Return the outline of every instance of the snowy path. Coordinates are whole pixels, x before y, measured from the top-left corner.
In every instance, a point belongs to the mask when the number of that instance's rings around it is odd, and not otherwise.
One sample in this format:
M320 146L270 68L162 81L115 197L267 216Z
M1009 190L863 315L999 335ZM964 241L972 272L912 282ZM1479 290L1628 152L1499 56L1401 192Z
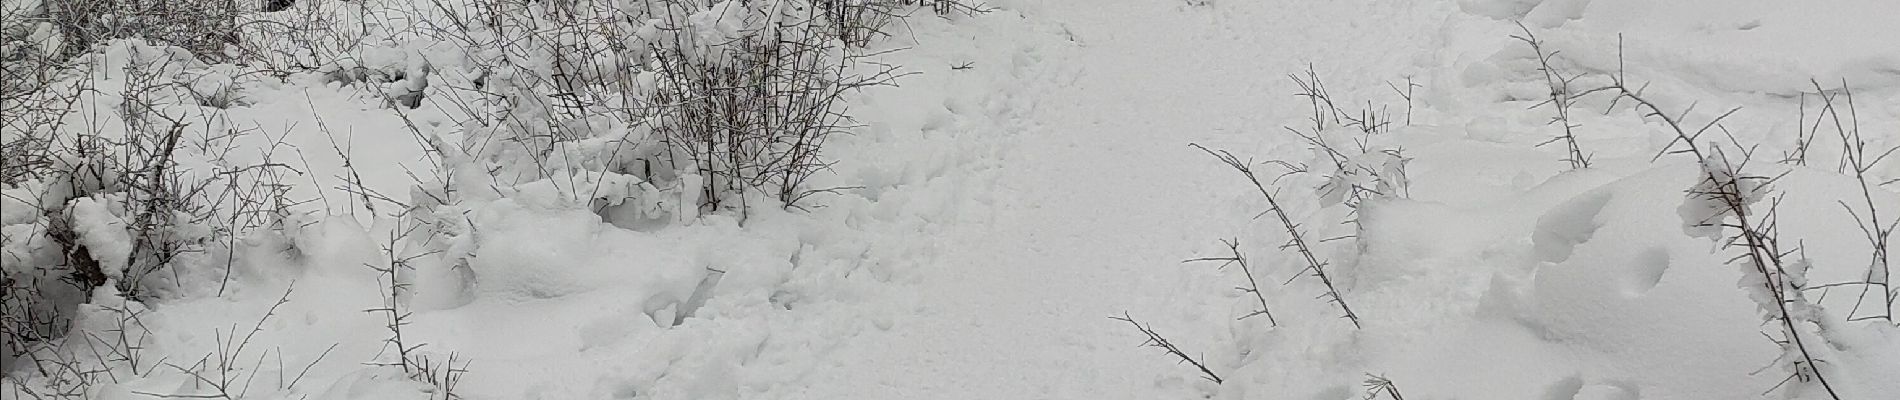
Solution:
M1328 30L1313 29L1347 22L1323 17L1398 15L1381 29L1433 26L1429 14L1392 10L1382 14L1337 4L1302 15L1251 13L1262 6L1216 11L1150 1L1109 1L1043 5L1024 14L1060 24L1079 44L1049 43L1043 51L1074 53L1047 61L1063 63L1045 82L1026 82L1038 105L1024 131L1005 139L1008 152L997 181L992 225L952 227L939 248L947 254L921 272L916 287L920 311L900 318L891 331L862 337L838 351L801 395L808 398L1055 398L1059 399L1154 398L1158 387L1177 391L1168 397L1186 396L1185 385L1156 385L1158 376L1193 379L1154 350L1138 348L1139 334L1109 317L1126 311L1161 328L1183 317L1168 295L1182 260L1228 234L1234 223L1219 221L1238 182L1210 158L1186 145L1191 142L1251 142L1239 137L1279 131L1278 123L1305 106L1289 95L1283 72L1299 69ZM1378 57L1398 57L1403 41L1388 40L1392 32L1378 31L1328 39L1339 45L1378 43L1391 51L1360 51ZM1401 66L1387 60L1333 60L1350 71Z
M64 126L112 127L130 111L186 112L194 154L180 172L297 159L305 171L282 187L303 204L252 234L172 261L172 290L134 303L102 288L47 352L58 368L8 376L0 394L71 389L90 398L201 397L332 400L389 399L1363 399L1365 375L1387 376L1413 399L1670 400L1821 397L1813 383L1780 384L1797 366L1782 347L1758 270L1729 265L1702 231L1707 203L1685 196L1706 171L1682 155L1654 159L1678 139L1653 113L1721 130L1774 180L1774 228L1807 262L1788 263L1821 293L1798 303L1825 333L1819 365L1855 400L1900 394L1900 327L1850 322L1869 294L1829 289L1872 279L1870 250L1856 208L1900 209L1900 198L1831 169L1846 140L1869 140L1868 150L1900 145L1900 46L1889 46L1895 0L1834 0L1826 7L1770 1L1522 0L989 0L995 13L938 19L921 10L870 47L861 73L899 65L902 78L844 97L855 128L826 141L824 158L838 162L801 187L838 189L790 212L694 215L698 180L650 170L651 183L619 174L626 149L665 149L640 120L558 119L530 103L544 86L480 58L517 43L461 40L513 32L484 26L457 40L410 38L448 25L404 2L322 2L285 22L385 30L320 38L356 41L336 64L371 66L273 78L247 65L173 71L184 52L130 41L103 46L105 68L67 76L83 94ZM70 182L55 180L5 188L10 212L63 203L67 211L6 214L8 272L24 257L68 267L78 253L46 227L69 226L88 249L128 249L136 240L111 218L133 215L134 190L66 200ZM785 11L823 2L658 2L601 8L673 17L642 22L614 13L601 39L685 46L730 33L758 39ZM1516 35L1535 33L1588 88L1619 75L1650 89L1642 108L1606 92L1578 103L1570 121L1594 165L1574 169L1554 145L1548 67ZM1268 203L1233 171L1189 144L1231 151L1238 158L1316 167L1269 185L1288 216L1255 219ZM1305 125L1313 107L1288 76L1322 77L1338 112L1382 113L1394 126L1382 133ZM165 107L127 107L116 91L145 75L107 73L152 58L200 97L166 96ZM1152 327L1226 379L1215 385L1113 317L1126 313ZM1315 192L1333 177L1385 191L1361 204ZM386 90L428 82L423 107L391 113ZM598 78L641 83L641 96L684 87L669 72ZM1223 256L1227 238L1252 261L1246 270L1181 260ZM440 381L391 368L400 359L448 363ZM593 43L585 29L521 43L538 62L542 43ZM1847 94L1854 139L1819 100ZM1294 229L1319 246L1307 258L1277 248ZM309 49L306 36L265 32L264 43ZM366 193L391 194L415 207L366 207ZM1322 138L1344 154L1322 152L1284 128ZM1900 175L1892 157L1868 174L1876 182ZM493 121L550 121L563 135ZM1377 169L1380 176L1329 171L1337 163ZM1319 258L1330 272L1324 283L1304 278ZM1278 320L1235 319L1268 305ZM475 2L437 12L496 13ZM1258 274L1259 298L1233 290ZM221 148L251 161L211 162ZM225 391L240 374L249 396ZM185 233L220 232L194 221ZM1393 91L1418 82L1417 98ZM148 333L129 339L128 320Z

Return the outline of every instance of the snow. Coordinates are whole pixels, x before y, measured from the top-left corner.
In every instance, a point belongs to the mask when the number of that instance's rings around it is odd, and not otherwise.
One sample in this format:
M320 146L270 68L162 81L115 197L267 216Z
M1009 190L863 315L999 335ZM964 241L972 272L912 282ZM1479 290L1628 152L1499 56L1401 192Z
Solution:
M124 209L107 204L125 202L124 198L110 199L82 198L73 200L69 209L71 219L74 223L73 230L78 237L79 242L84 244L107 272L108 277L116 280L124 278L116 275L125 269L127 260L123 257L132 253L133 246L131 234L127 229L124 217L113 212L113 208Z
M1874 166L1870 193L1834 166L1844 144L1825 124L1805 165L1776 164L1817 117L1816 88L1854 87L1855 119L1871 150L1900 145L1900 4L1877 0L1832 0L1814 4L1761 1L1502 0L1293 2L1109 0L1070 2L1001 1L985 14L937 19L924 9L869 46L875 60L918 74L848 94L855 127L826 144L831 166L812 186L844 188L801 209L701 210L700 174L642 178L613 168L663 156L657 147L620 147L653 135L652 129L597 117L557 128L473 122L514 101L504 117L540 121L553 113L529 77L550 65L484 69L501 54L470 54L419 38L419 21L472 11L465 3L428 11L386 1L308 6L332 18L376 21L341 31L364 44L272 54L273 66L351 56L283 80L191 60L183 50L133 40L101 46L91 88L73 123L114 126L133 60L170 60L151 73L183 82L182 90L152 94L164 114L198 121L180 163L188 175L213 177L242 164L289 162L287 196L306 199L236 245L178 263L180 290L140 303L109 285L53 300L72 310L74 335L26 354L9 352L6 398L78 387L86 398L219 395L204 382L236 376L246 399L433 399L448 393L396 367L386 306L408 313L401 334L418 356L464 369L452 393L464 399L941 399L1366 398L1367 375L1387 377L1410 399L1829 399L1814 382L1783 382L1791 370L1766 291L1718 240L1734 232L1693 226L1713 213L1688 194L1709 172L1692 155L1657 155L1677 134L1607 93L1580 98L1574 121L1593 168L1570 170L1561 145L1539 146L1557 133L1533 52L1509 36L1534 30L1574 73L1625 73L1662 107L1699 128L1733 105L1743 109L1724 123L1738 143L1761 144L1751 173L1781 176L1754 209L1775 205L1782 246L1801 248L1789 271L1809 285L1864 280L1873 251L1855 222L1870 201L1889 224L1900 210L1900 160ZM63 207L77 237L104 266L124 266L134 242L124 193L71 196L73 182L30 180L4 188L5 275L46 279L55 273L23 267L56 261L42 208ZM1842 287L1807 291L1798 318L1840 399L1880 399L1900 392L1900 328L1881 320L1851 321L1881 296ZM683 41L713 58L755 18L786 18L790 9L725 1L704 8L657 10L652 18L687 21L692 29L663 33L635 20L631 42ZM1242 176L1190 144L1310 167L1289 176L1260 163L1279 204L1308 237L1361 324L1347 321L1299 255L1285 248L1286 229ZM1312 128L1310 102L1289 77L1312 68L1345 109L1369 108L1394 124L1377 134L1338 126L1310 133L1347 153L1343 170L1296 133ZM1225 380L1215 384L1112 317L1127 315L1153 327ZM1243 271L1185 260L1226 254L1222 238L1238 242L1261 280L1262 298L1238 291ZM16 363L30 355L70 357L111 377L46 376ZM89 353L133 322L138 360ZM578 136L545 155L522 149L554 130ZM665 84L644 69L623 78L641 97ZM601 52L608 64L635 71L647 56ZM568 31L562 41L605 49L607 37ZM1264 298L1278 322L1247 318ZM480 80L508 98L458 90ZM245 18L295 21L294 11ZM222 139L224 127L258 134ZM1349 198L1343 186L1377 191ZM1418 82L1411 100L1397 89Z
M1620 33L1632 40L1632 50L1641 53L1668 53L1667 67L1691 71L1695 79L1730 90L1750 90L1785 94L1803 89L1809 77L1830 83L1845 79L1862 87L1884 87L1900 83L1900 58L1895 58L1891 23L1870 16L1900 12L1892 2L1876 0L1838 0L1798 3L1761 0L1652 2L1636 0L1585 0L1577 1L1547 1L1531 11L1526 20L1546 28L1576 24L1578 29L1599 37Z

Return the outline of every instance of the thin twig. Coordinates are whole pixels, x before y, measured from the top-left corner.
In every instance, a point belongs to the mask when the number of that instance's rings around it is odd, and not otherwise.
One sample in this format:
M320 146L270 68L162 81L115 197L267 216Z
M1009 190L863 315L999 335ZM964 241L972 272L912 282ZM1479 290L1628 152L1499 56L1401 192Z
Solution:
M1117 317L1110 317L1111 319L1126 322L1133 326L1145 335L1145 339L1141 346L1161 348L1169 354L1179 359L1179 362L1192 365L1201 372L1203 378L1218 384L1223 384L1223 380L1202 362L1190 356L1164 337L1146 325L1138 322L1125 311L1123 316Z

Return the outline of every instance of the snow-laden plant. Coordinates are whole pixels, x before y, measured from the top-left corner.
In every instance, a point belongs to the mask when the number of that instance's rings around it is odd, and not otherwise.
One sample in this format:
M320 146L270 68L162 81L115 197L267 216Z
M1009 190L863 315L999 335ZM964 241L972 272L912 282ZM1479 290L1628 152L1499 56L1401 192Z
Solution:
M321 71L341 83L373 85L397 104L413 108L425 102L446 110L460 123L457 133L443 137L416 132L438 155L442 176L422 179L429 202L453 205L475 190L486 197L505 196L516 186L552 187L569 204L591 207L612 219L651 222L714 213L746 214L754 206L799 208L809 197L839 188L811 187L810 178L830 166L821 149L829 136L851 127L842 99L851 91L896 79L895 67L866 63L862 47L915 1L868 0L703 2L676 0L637 2L593 0L552 2L434 0L414 3L302 4L285 11L246 17L244 44L267 66ZM974 12L983 8L935 2L932 6ZM313 33L283 28L303 26L317 28Z
M1312 157L1306 161L1270 160L1263 163L1243 159L1226 150L1218 150L1194 143L1189 146L1214 157L1229 169L1239 173L1267 205L1256 217L1270 217L1272 229L1287 235L1275 248L1297 258L1298 271L1282 285L1309 277L1325 289L1317 298L1339 309L1339 318L1349 321L1355 330L1364 328L1364 322L1343 293L1348 283L1323 245L1332 240L1353 238L1352 234L1326 238L1325 228L1316 229L1306 223L1315 218L1288 207L1303 205L1299 197L1282 196L1278 191L1289 186L1316 192L1319 219L1348 218L1370 199L1407 197L1406 158L1401 148L1380 143L1394 125L1382 110L1369 108L1352 111L1342 108L1311 65L1303 73L1287 75L1301 90L1295 95L1310 101L1306 126L1285 129L1308 144ZM1227 255L1190 259L1186 262L1219 261L1222 268L1237 266L1245 280L1236 290L1251 297L1247 311L1236 320L1265 316L1268 327L1279 327L1253 263L1241 249L1239 239L1223 240ZM1224 381L1197 358L1190 356L1149 327L1126 315L1112 318L1132 324L1148 338L1144 346L1160 348L1184 364L1198 368L1204 378L1218 385ZM1383 395L1399 400L1398 388L1381 377L1366 380L1368 399ZM1407 101L1407 125L1414 84L1408 79L1404 89L1391 85L1394 92ZM1262 174L1262 165L1281 170L1277 178ZM1332 220L1327 226L1345 223L1360 227L1355 221ZM1359 253L1342 255L1349 261Z
M1742 174L1742 165L1712 146L1711 153L1702 163L1702 180L1690 190L1691 200L1683 206L1686 221L1694 221L1690 229L1708 232L1728 250L1738 252L1730 261L1743 271L1738 286L1758 305L1764 321L1777 325L1780 335L1775 340L1782 352L1774 364L1789 372L1789 381L1815 382L1833 398L1839 398L1823 373L1824 359L1834 349L1827 332L1834 329L1832 320L1821 306L1805 297L1809 284L1806 275L1812 262L1782 248L1777 236L1777 218L1774 205L1779 199L1767 199L1774 178ZM1765 200L1769 200L1766 208L1760 205Z
M1706 145L1697 143L1703 134L1719 129L1722 121L1740 109L1733 107L1693 130L1686 128L1687 111L1671 114L1643 95L1643 88L1631 88L1623 71L1618 71L1609 77L1612 83L1596 90L1613 93L1617 102L1626 101L1645 118L1661 122L1676 136L1656 155L1683 154L1694 156L1699 162L1699 182L1689 190L1689 199L1680 207L1687 233L1717 240L1723 250L1737 253L1729 261L1741 269L1742 275L1738 285L1759 307L1764 321L1774 325L1779 336L1770 336L1782 350L1773 365L1789 372L1777 389L1791 382L1813 383L1831 399L1841 399L1835 387L1829 382L1825 359L1835 348L1829 333L1836 328L1831 318L1820 305L1806 298L1805 291L1809 286L1806 275L1810 262L1781 247L1778 238L1776 200L1770 200L1765 207L1760 204L1771 197L1775 177L1756 175L1744 171L1755 155L1749 147L1730 150L1713 141ZM1791 397L1799 396L1804 390L1792 389L1786 392Z
M1287 75L1301 90L1295 95L1309 101L1307 124L1301 128L1287 127L1287 131L1307 143L1313 157L1303 162L1272 160L1259 164L1249 160L1243 160L1228 151L1211 149L1197 144L1191 146L1213 156L1246 178L1248 183L1268 204L1262 216L1270 215L1288 239L1277 247L1299 256L1301 269L1295 277L1314 277L1327 291L1319 297L1339 307L1342 316L1357 328L1362 326L1361 319L1341 293L1346 281L1321 245L1329 240L1351 238L1350 234L1339 237L1326 237L1297 217L1299 211L1288 210L1288 199L1277 193L1278 188L1311 184L1321 208L1344 206L1346 210L1336 215L1351 215L1368 199L1406 197L1408 188L1405 166L1409 160L1399 147L1382 144L1380 139L1394 126L1383 113L1369 108L1352 111L1342 108L1313 67L1309 66L1303 73ZM1277 326L1255 276L1236 240L1227 243L1230 256L1201 258L1189 261L1219 261L1240 266L1248 282L1240 291L1251 294L1258 303L1257 308L1241 318L1266 315L1270 326ZM1278 178L1264 177L1255 168L1261 165L1274 166L1284 171ZM1408 81L1406 91L1393 86L1394 91L1409 102L1413 85ZM1292 183L1281 182L1288 177L1301 177Z
M706 210L736 209L743 213L750 191L762 194L787 207L797 207L801 199L833 189L808 187L808 179L830 165L820 154L828 137L850 127L842 102L846 93L867 86L883 84L894 78L892 67L876 67L870 75L853 75L857 57L824 25L824 16L786 7L763 7L741 18L754 27L717 45L678 34L666 37L673 44L655 55L658 72L653 100L661 105L654 128L669 145L666 158L674 167L703 179L701 200Z
M35 91L50 79L49 73L65 59L64 39L58 26L46 10L45 5L37 1L7 1L0 4L0 103L0 115L10 118L26 113L26 109L34 104L19 101L28 93Z
M477 74L466 89L487 94L463 103L471 111L462 127L462 161L485 165L486 185L514 186L553 178L552 185L582 205L598 199L616 206L628 199L603 186L635 187L625 195L643 195L648 211L662 202L651 195L663 187L697 192L670 197L694 201L695 212L743 212L752 197L766 197L787 208L829 188L808 188L807 179L827 166L820 153L827 136L849 127L842 100L849 91L893 79L891 68L877 68L869 75L857 75L861 55L838 37L826 15L804 2L723 2L707 5L695 2L671 1L607 5L596 2L494 5L492 17L474 19L456 41L475 44L468 60Z
M1355 209L1366 199L1378 197L1408 197L1409 183L1404 167L1411 160L1405 156L1402 148L1384 143L1378 137L1389 132L1394 124L1383 109L1375 111L1369 107L1353 111L1342 108L1310 64L1303 74L1288 75L1302 90L1295 95L1309 100L1308 125L1301 129L1285 128L1308 144L1314 155L1307 163L1280 161L1273 162L1285 168L1292 174L1310 174L1322 179L1317 192L1323 202L1330 204L1342 204ZM1410 93L1400 91L1400 96L1410 100Z
M60 30L65 44L63 51L69 56L90 50L93 46L121 39L141 39L181 48L202 59L216 61L228 60L227 46L236 43L236 26L240 3L250 3L227 0L65 0L43 2L48 16Z
M831 166L822 149L830 136L852 128L844 101L852 91L896 79L895 67L866 62L869 55L838 30L860 23L837 20L814 2L572 1L568 2L442 1L413 6L325 5L300 6L277 14L330 13L312 20L349 20L355 16L408 12L415 24L401 26L396 19L340 28L333 38L368 37L358 45L322 47L331 53L272 58L271 64L302 65L336 82L371 89L390 99L390 112L402 116L436 168L416 174L417 184L401 213L408 243L389 250L408 262L394 274L403 282L428 281L425 289L395 294L405 300L417 295L425 308L448 307L467 301L476 278L469 264L484 229L481 214L497 206L593 212L605 222L629 229L650 230L712 214L733 215L742 221L759 208L803 208L817 195L840 189L812 186L812 178ZM408 115L416 107L444 113L455 124L427 131ZM262 48L283 49L285 40L314 40L324 35L248 36Z
M0 264L4 264L7 315L31 316L4 320L9 354L36 354L28 348L57 338L66 331L77 303L88 302L96 288L110 287L113 295L136 300L195 293L221 293L231 276L238 249L251 234L278 228L289 204L280 180L294 171L266 159L260 163L230 161L227 156L234 142L254 132L232 125L218 109L203 106L191 80L209 70L184 49L126 39L72 61L73 68L57 72L57 78L24 101L51 99L69 104L69 110L36 109L6 116L4 142L10 151L0 172L6 179L0 193L5 215L0 221Z

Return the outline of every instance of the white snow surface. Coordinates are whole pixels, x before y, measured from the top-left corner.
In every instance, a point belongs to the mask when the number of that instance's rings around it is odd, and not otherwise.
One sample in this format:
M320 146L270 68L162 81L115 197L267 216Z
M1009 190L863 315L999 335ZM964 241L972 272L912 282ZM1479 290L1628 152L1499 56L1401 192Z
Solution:
M838 163L821 185L859 187L819 198L819 207L734 218L717 214L651 231L624 229L525 190L466 216L483 230L470 268L481 282L462 299L431 298L426 275L405 335L426 354L469 361L455 394L465 399L1362 399L1368 373L1390 378L1409 399L1619 400L1828 398L1811 382L1788 383L1758 308L1715 243L1686 231L1681 209L1700 169L1684 155L1651 160L1675 135L1624 107L1607 114L1608 97L1578 106L1581 144L1594 153L1594 168L1570 171L1560 146L1537 146L1556 133L1547 109L1529 108L1547 94L1528 49L1512 39L1520 19L1584 71L1612 73L1620 61L1669 110L1701 104L1689 119L1703 122L1731 106L1744 107L1725 126L1772 158L1793 147L1800 93L1851 83L1868 148L1900 146L1900 1L1850 0L1816 2L1583 0L1332 1L998 0L987 15L941 19L920 14L875 48L896 50L879 59L921 73L850 99L862 127L825 148ZM144 307L149 362L86 395L110 400L210 394L195 378L159 363L194 363L275 308L240 356L251 399L439 399L390 366L384 323L382 282L372 269L396 221L363 211L340 186L344 152L369 188L408 202L409 171L430 165L401 118L380 109L382 100L347 88L294 82L248 86L229 119L286 136L308 165L298 192L326 198L291 236L298 257L255 250L224 295L186 294L143 306L97 292L92 307ZM1252 186L1190 142L1255 159L1316 163L1315 151L1283 127L1306 125L1308 102L1286 76L1311 67L1342 100L1383 105L1399 124L1379 139L1408 156L1409 197L1366 200L1353 215L1315 194L1317 183L1295 176L1276 193L1314 237L1355 236L1318 246L1364 327L1343 320L1296 255L1278 248L1287 236ZM1785 168L1780 235L1805 246L1813 282L1851 281L1864 273L1871 251L1840 200L1862 208L1858 185L1833 168L1840 144L1823 133L1810 166ZM1876 320L1837 325L1824 371L1845 400L1900 397L1900 328ZM1278 323L1239 318L1257 305L1237 268L1182 260L1223 255L1222 238L1243 244ZM1225 379L1218 385L1144 341L1120 316L1147 323ZM84 240L125 247L104 209L88 198L76 214ZM1867 295L1843 288L1817 301L1838 319ZM56 384L18 371L4 383L6 399ZM1900 216L1898 184L1872 189L1884 220ZM1880 182L1900 177L1900 159L1871 170ZM1409 106L1391 87L1419 83ZM80 319L77 329L111 330L109 321ZM4 220L21 219L10 195ZM441 119L425 106L414 119Z

